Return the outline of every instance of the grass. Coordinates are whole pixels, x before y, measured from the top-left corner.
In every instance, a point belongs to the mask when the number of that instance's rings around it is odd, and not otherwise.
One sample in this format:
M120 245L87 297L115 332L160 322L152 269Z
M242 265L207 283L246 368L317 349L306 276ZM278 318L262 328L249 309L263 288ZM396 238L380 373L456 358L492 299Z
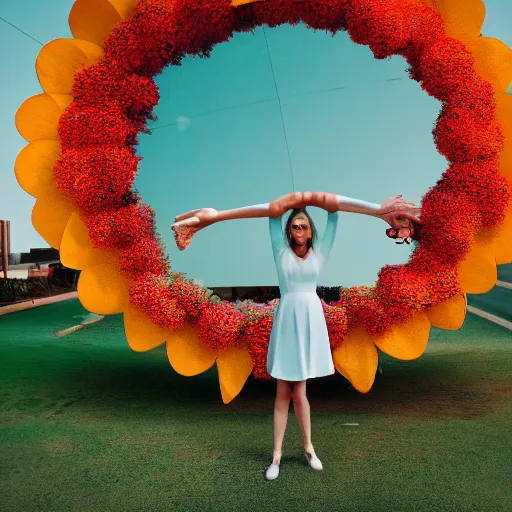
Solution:
M469 315L462 331L452 332L433 330L427 352L419 360L404 362L382 356L382 371L369 395L360 395L341 377L308 381L314 445L325 466L323 472L315 472L307 466L301 447L300 432L291 409L285 441L279 479L268 483L263 477L272 453L272 410L276 384L250 380L232 404L222 405L215 367L194 378L181 377L169 366L163 346L142 355L131 351L125 342L120 315L108 317L103 321L59 339L53 333L81 322L87 314L76 300L0 317L0 476L1 509L11 512L120 510L227 511L255 510L304 511L504 511L512 509L510 432L512 424L512 335L508 330Z

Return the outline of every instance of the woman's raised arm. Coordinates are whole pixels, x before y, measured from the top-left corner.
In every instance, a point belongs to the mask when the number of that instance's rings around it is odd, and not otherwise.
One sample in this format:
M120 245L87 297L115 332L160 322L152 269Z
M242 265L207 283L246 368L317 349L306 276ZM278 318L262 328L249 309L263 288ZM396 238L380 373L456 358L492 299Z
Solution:
M197 209L177 216L175 219L175 223L171 226L175 234L175 239L179 250L184 250L190 243L195 233L201 229L218 222L229 220L248 218L271 217L279 217L292 208L300 208L306 206L310 197L308 193L294 192L281 197L271 202L233 209L220 211L210 208Z
M196 232L212 224L223 221L246 218L273 217L279 217L292 208L300 208L311 206L322 208L331 213L340 211L364 214L381 218L394 228L400 227L405 219L420 224L421 220L417 217L421 212L421 208L413 203L403 199L401 195L394 196L381 205L326 192L294 192L281 197L271 202L222 211L218 211L212 208L206 208L193 210L175 217L175 222L172 226L178 248L183 251L190 243Z
M363 214L380 218L389 224L392 228L398 228L402 226L405 220L418 224L422 223L418 216L421 214L421 207L410 201L403 199L402 195L397 195L390 198L381 205L361 200L335 194L318 192L314 194L316 198L317 205L325 209L330 212L339 211Z

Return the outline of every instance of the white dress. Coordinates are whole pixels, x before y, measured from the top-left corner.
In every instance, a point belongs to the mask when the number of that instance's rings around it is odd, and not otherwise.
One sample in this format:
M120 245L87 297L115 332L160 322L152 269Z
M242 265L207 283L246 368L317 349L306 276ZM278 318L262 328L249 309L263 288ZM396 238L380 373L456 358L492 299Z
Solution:
M339 212L329 213L325 233L321 240L317 241L304 260L298 257L290 247L283 230L281 217L269 219L271 238L281 297L275 310L267 358L267 371L273 378L291 381L299 381L333 374L335 370L332 358L326 323L322 305L316 291L318 277L328 259L335 237Z

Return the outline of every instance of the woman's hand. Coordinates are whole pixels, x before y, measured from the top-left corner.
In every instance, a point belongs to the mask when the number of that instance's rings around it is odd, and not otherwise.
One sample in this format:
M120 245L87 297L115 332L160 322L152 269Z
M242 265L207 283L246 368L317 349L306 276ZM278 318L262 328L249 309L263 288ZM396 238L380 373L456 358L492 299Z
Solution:
M293 192L280 197L280 198L274 200L269 203L269 217L279 217L283 215L287 210L294 208L301 208L305 207L308 203L308 198L310 198L311 193L305 192Z
M402 228L410 227L411 223L422 224L422 220L417 216L421 215L421 207L410 201L403 199L402 194L391 197L383 203L377 216L384 220L393 228L398 230Z
M190 211L175 217L175 223L173 223L171 227L174 232L175 239L177 246L180 251L186 249L190 244L193 236L200 230L214 223L218 215L217 209L209 208L203 208Z
M191 211L177 216L172 227L179 250L183 250L189 246L194 235L200 230L216 222L234 219L262 217L279 217L292 208L303 208L307 206L315 206L325 209L330 212L338 211L336 195L324 192L293 192L268 203L229 210L219 211L212 208L205 208Z
M327 192L294 192L276 199L270 203L270 217L277 217L282 215L291 208L303 208L307 206L312 206L324 209L331 213L338 211L337 195Z

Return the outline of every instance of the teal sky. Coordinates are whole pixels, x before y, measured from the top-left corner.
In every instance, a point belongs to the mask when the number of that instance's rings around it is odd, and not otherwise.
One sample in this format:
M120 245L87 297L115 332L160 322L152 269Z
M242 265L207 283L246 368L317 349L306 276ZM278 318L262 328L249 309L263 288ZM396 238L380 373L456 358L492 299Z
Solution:
M145 200L156 209L158 227L170 253L173 270L184 272L210 286L277 285L268 235L268 222L264 219L240 220L217 224L199 233L185 252L177 252L169 226L177 214L199 207L225 209L265 202L294 190L325 190L378 203L398 192L417 202L447 167L444 158L437 154L430 134L440 106L407 77L405 60L397 57L384 61L375 60L368 48L354 45L344 33L334 37L299 26L274 28L259 29L253 34L238 34L228 43L216 47L210 59L185 59L182 66L168 69L156 79L161 93L152 135L142 135L138 153L143 156L136 184ZM14 160L25 144L14 127L14 114L24 99L41 91L33 65L41 45L0 20L0 59L3 71L1 87L3 108L0 113L2 143L0 219L11 219L13 253L47 245L32 228L30 217L34 199L19 188L13 173ZM381 265L407 261L409 250L386 239L384 222L358 215L342 214L334 248L320 284L332 285L372 284ZM57 37L71 37L66 20L73 1L55 0L45 3L26 0L2 0L0 16L44 44ZM501 39L511 47L512 1L489 0L483 34ZM320 232L325 228L325 212L313 209L312 214Z

